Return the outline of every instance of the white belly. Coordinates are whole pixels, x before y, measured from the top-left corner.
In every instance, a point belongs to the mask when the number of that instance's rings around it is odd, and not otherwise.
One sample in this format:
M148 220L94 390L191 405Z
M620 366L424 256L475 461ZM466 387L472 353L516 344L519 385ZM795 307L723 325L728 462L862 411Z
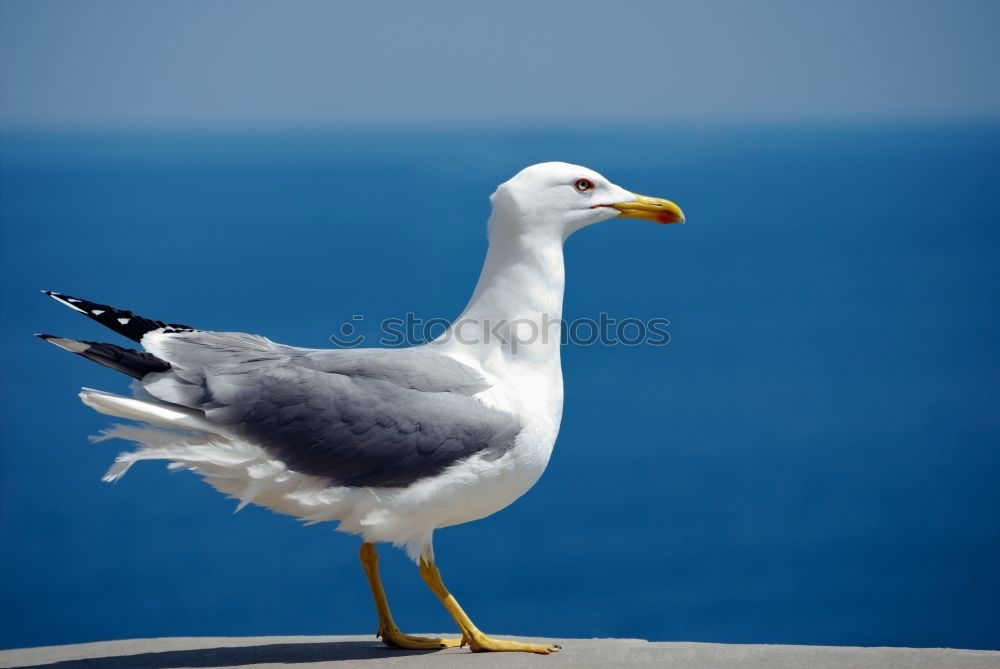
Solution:
M365 509L361 516L352 514L354 522L343 521L339 529L360 534L370 541L386 541L405 546L412 557L429 546L431 535L435 529L477 520L493 514L509 505L530 489L542 475L550 457L556 434L554 430L529 426L519 435L516 445L494 460L478 455L454 465L437 476L422 480L404 489L383 490L377 501L369 497L363 500L357 510Z

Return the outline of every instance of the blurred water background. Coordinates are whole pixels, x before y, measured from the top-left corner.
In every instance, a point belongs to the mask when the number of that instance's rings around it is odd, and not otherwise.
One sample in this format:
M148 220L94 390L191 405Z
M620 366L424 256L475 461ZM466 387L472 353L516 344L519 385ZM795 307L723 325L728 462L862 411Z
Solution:
M23 132L4 135L0 163L3 382L0 463L1 644L6 647L147 636L374 633L375 618L356 555L358 539L251 507L242 512L189 473L168 474L160 464L140 464L117 486L99 482L121 444L85 442L107 422L74 398L80 385L124 392L127 379L32 339L35 331L116 342L116 335L39 295L39 289L58 290L204 328L257 332L291 345L322 346L353 314L364 314L361 333L376 337L378 320L411 312L423 318L457 316L472 288L484 254L488 193L522 166L549 159L583 163L631 190L675 199L689 215L685 227L615 220L577 234L567 244L566 317L669 318L668 346L566 346L563 353L566 393L563 427L549 470L528 496L490 519L438 532L435 546L448 583L485 631L546 636L623 636L665 640L996 648L1000 646L1000 418L998 169L1000 126L983 123L673 124L618 129L284 133L196 132ZM400 625L407 631L450 630L450 622L400 551L383 550L384 574Z

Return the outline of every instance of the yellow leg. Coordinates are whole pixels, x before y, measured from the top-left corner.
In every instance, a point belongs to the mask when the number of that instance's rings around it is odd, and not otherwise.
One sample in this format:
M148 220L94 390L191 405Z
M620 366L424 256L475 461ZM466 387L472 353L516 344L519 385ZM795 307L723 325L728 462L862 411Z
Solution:
M388 603L380 578L378 568L378 556L373 543L364 542L361 547L360 558L370 586L379 620L378 635L386 645L405 649L420 650L428 650L461 646L461 639L439 639L414 636L401 633L394 621Z
M517 651L541 654L549 654L560 650L560 646L528 643L490 638L478 629L447 589L435 564L421 557L419 567L421 576L462 630L463 636L462 642L469 645L471 650L475 652L498 651Z

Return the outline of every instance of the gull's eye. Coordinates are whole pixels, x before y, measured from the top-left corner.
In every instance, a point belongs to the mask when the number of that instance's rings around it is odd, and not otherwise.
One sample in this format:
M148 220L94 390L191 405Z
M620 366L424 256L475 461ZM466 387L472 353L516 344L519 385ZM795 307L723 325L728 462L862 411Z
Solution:
M592 191L595 187L594 183L590 179L580 178L575 183L575 189L582 193Z

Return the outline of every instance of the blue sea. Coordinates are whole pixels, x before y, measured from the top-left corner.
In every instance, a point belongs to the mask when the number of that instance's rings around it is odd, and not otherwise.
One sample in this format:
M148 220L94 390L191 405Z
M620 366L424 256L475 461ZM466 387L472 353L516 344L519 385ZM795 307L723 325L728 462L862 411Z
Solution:
M618 219L583 231L567 242L566 318L669 318L668 346L566 346L562 352L567 396L562 429L550 467L531 493L492 518L438 532L434 546L446 580L480 627L489 632L558 637L615 636L694 641L1000 648L1000 127L993 125L680 125L664 127L480 131L470 129L337 132L72 132L4 135L0 144L0 198L3 376L0 462L1 644L8 647L156 636L375 633L375 616L357 559L358 539L253 507L233 515L235 505L188 473L169 474L160 463L141 464L115 486L99 481L122 444L86 442L108 421L80 404L75 395L81 385L124 392L127 379L33 339L33 331L119 342L118 337L39 294L47 288L132 309L146 316L214 329L256 332L285 343L320 347L348 321L373 338L383 317L455 317L469 296L483 258L489 192L525 165L551 159L586 164L629 190L673 199L688 215L684 227ZM454 628L402 552L382 549L384 578L401 627L410 633Z

